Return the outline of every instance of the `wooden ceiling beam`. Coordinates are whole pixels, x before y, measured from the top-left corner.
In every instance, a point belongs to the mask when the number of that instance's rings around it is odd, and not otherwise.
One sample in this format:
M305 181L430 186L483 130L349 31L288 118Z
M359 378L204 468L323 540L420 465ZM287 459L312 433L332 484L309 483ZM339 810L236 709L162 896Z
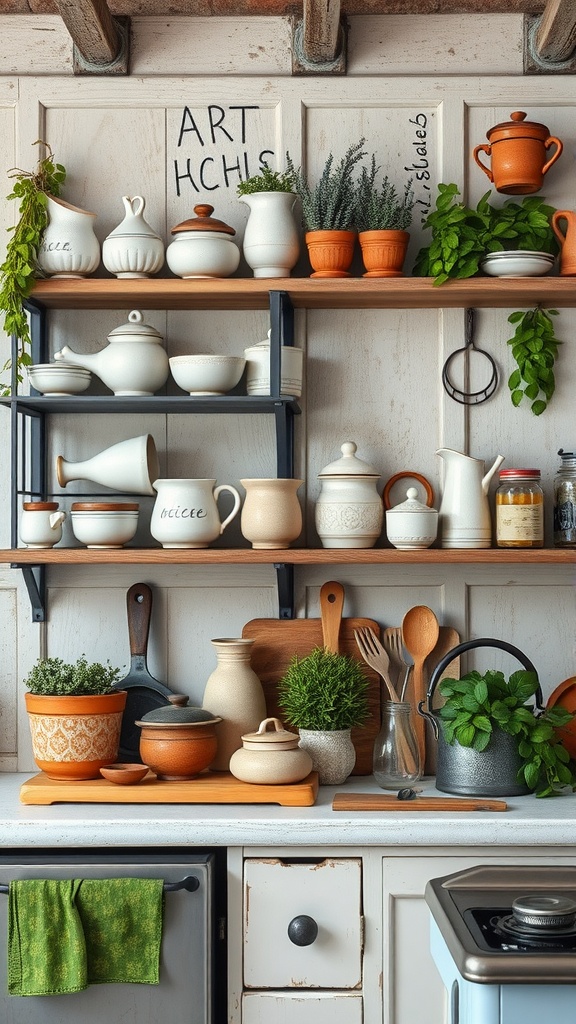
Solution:
M572 0L549 0L541 17L535 38L535 46L537 54L541 60L559 62L570 59L576 46L576 3Z
M112 16L105 0L55 0L58 11L73 41L75 49L74 60L74 71L79 74L128 74L128 51L129 29L126 19L119 19Z

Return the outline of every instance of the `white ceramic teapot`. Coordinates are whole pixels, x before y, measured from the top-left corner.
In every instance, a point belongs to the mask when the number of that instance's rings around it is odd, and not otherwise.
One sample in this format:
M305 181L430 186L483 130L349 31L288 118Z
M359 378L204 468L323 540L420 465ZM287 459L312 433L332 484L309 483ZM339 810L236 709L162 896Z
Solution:
M489 548L491 544L491 520L488 493L490 483L496 471L504 460L504 456L499 455L486 474L484 462L448 448L441 448L436 453L445 461L445 478L439 514L439 522L441 534L441 547L446 548L475 549Z
M241 502L240 495L234 487L226 484L215 486L217 481L209 479L158 479L153 483L157 496L151 518L150 531L153 537L161 543L164 548L205 548L222 533L239 511ZM225 491L231 492L235 501L232 510L221 522L217 502L218 496Z
M128 322L112 330L108 336L109 345L96 354L79 354L65 346L53 355L55 359L85 367L95 374L118 396L148 396L153 394L166 383L169 372L168 356L164 348L162 335L152 326L144 323L143 314L136 309L129 313Z

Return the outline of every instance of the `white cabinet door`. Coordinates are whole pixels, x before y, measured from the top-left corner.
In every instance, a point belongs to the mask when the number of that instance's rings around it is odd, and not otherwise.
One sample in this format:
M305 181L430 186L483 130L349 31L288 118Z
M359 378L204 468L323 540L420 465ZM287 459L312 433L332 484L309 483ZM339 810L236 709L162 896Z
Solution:
M326 859L319 862L297 862L255 858L244 861L244 984L246 988L314 988L351 989L360 987L362 980L362 920L361 887L362 871L360 858ZM298 946L289 938L288 929L291 922L302 915L312 918L318 926L317 937L308 945Z
M242 1007L242 1024L362 1024L362 996L345 993L325 992L299 992L295 993L281 992L244 992Z

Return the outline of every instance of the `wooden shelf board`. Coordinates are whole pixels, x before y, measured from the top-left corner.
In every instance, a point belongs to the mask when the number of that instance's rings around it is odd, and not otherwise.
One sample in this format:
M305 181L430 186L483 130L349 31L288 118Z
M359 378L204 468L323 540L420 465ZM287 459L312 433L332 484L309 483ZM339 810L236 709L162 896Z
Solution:
M576 564L576 549L441 549L433 548L420 551L401 551L391 548L351 549L291 549L255 550L250 548L222 549L213 548L193 549L133 548L111 549L57 548L34 550L24 548L0 550L0 563L16 565L133 564L296 564L310 565L363 564L385 565L406 564L419 565L442 564L527 564Z
M435 288L431 279L409 277L386 279L351 278L330 280L309 278L266 279L234 278L203 280L159 279L141 280L95 279L51 279L38 281L30 298L49 308L76 309L108 309L131 308L184 310L189 309L268 309L270 290L287 291L295 307L312 309L403 308L450 308L467 306L501 308L531 307L539 303L548 306L576 306L576 278L542 276L510 279L474 278L463 281L452 281Z

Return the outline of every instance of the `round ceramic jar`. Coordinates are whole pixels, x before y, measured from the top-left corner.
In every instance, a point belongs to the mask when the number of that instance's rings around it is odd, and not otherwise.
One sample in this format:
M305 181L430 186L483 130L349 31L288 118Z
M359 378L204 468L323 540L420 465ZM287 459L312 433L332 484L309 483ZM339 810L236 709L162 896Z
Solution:
M261 722L257 731L242 735L242 747L234 752L230 760L230 773L241 781L258 784L284 784L302 781L312 770L312 759L305 749L299 747L299 736L284 729L278 718L268 718Z
M34 501L36 502L23 502L20 523L20 538L27 548L38 549L51 548L62 539L62 523L66 516L65 511L59 511L58 502L50 502Z
M220 278L229 276L237 269L240 259L240 250L231 237L236 234L235 229L221 221L211 217L213 206L201 204L194 207L196 216L172 228L172 234L176 236L166 251L166 260L171 271L180 278Z
M169 704L146 713L136 725L141 728L140 753L143 763L149 766L161 780L184 780L194 778L212 762L216 754L218 744L215 725L223 720L205 709L187 706L188 696L175 694L169 698Z
M353 442L346 442L341 446L342 458L326 466L318 476L321 481L321 491L315 506L315 525L324 548L372 548L381 534L384 515L382 502L377 490L379 475L373 467L356 457L357 445Z
M271 395L270 366L270 339L271 331L268 331L268 337L261 342L244 350L244 354L246 358L246 386L248 395ZM281 375L280 394L300 398L302 391L303 359L303 350L292 346L285 345L281 347Z
M405 472L397 474L388 480L383 493L383 500L386 510L386 534L391 545L400 550L424 549L430 547L436 539L438 526L438 511L432 507L434 498L432 486L422 475ZM393 507L389 506L389 494L394 483L403 477L413 478L421 483L426 493L427 504L418 501L418 491L416 487L408 488L405 501Z

